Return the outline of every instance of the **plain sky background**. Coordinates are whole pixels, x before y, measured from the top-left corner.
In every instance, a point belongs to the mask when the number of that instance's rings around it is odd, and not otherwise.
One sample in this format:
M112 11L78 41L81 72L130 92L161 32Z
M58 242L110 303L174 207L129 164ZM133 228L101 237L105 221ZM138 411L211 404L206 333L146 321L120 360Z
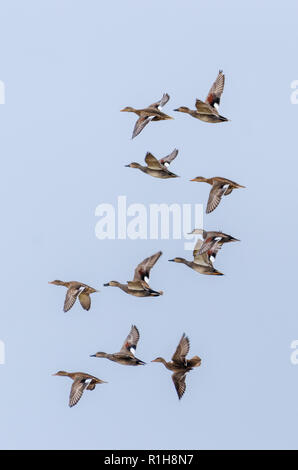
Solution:
M297 298L297 125L298 107L290 103L291 82L297 78L298 8L297 2L257 1L139 1L14 0L0 2L0 78L6 84L6 104L0 107L2 283L0 337L6 343L6 364L0 367L0 446L4 449L168 449L297 448L298 368L290 363L290 343L298 337ZM183 240L99 241L95 236L95 207L102 202L115 203L118 195L126 195L129 203L207 203L209 186L187 181L198 175L227 177L248 187L231 193L212 214L204 217L205 229L221 229L242 240L224 247L214 265L226 274L222 277L207 277L167 260L176 256L192 256L183 250ZM190 355L199 354L203 365L188 374L186 394L179 403L169 373L162 365L149 363L157 356L171 357L183 332L189 335L191 343ZM159 298L137 299L116 289L101 287L105 281L130 279L137 262L161 249L164 253L152 272L151 286L166 292ZM194 108L195 99L205 97L220 68L227 74L220 112L232 122L212 125L172 111L182 104ZM161 157L176 147L180 150L172 170L182 177L176 180L158 180L123 166L130 161L142 161L147 150ZM118 111L125 106L143 107L160 98L165 91L172 97L164 109L176 120L150 124L135 140L130 139L136 116ZM124 367L106 360L88 357L98 350L113 352L118 351L133 322L138 326L141 336L136 355L148 363L145 367ZM67 315L62 312L65 288L47 285L53 279L82 281L102 291L92 296L92 310L84 312L77 303ZM67 408L71 380L50 375L60 370L89 372L109 382L84 395L77 407Z

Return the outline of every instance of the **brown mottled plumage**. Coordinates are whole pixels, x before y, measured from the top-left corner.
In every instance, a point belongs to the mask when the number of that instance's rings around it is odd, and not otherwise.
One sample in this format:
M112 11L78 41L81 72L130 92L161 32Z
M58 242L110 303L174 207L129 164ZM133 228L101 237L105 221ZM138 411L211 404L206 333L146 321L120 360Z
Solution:
M201 360L198 356L194 356L191 360L186 359L187 354L189 353L190 345L189 338L184 334L183 334L174 354L171 362L167 362L163 357L159 357L151 362L160 362L164 364L167 369L173 371L172 378L173 382L179 398L180 400L186 389L186 382L185 384L186 373L193 369L195 367L199 367L201 364Z
M132 325L131 329L123 344L122 348L119 352L110 354L103 352L97 352L96 354L89 356L91 357L106 358L114 362L124 365L130 365L135 366L139 365L143 365L146 363L135 357L134 353L136 349L139 340L140 334L139 336L139 331L135 325Z
M149 175L158 178L165 179L172 178L176 178L177 175L169 171L167 167L176 157L178 153L178 149L174 149L172 153L164 157L159 160L153 156L150 152L147 152L145 159L147 166L140 165L139 163L135 162L129 163L126 167L136 168Z
M207 275L222 275L224 274L216 270L213 266L212 259L212 255L215 259L216 252L208 253L207 252L202 254L200 252L201 247L203 243L202 240L198 239L193 252L194 261L189 261L183 258L179 257L170 260L168 261L184 264L199 273Z
M71 373L63 371L60 371L52 375L55 376L65 376L71 378L73 382L70 393L69 400L69 407L72 407L76 405L82 396L85 389L90 391L94 390L97 384L108 383L94 376L85 373L79 372L75 372Z
M219 177L206 178L199 176L189 181L198 182L205 182L212 185L210 192L206 210L206 214L210 213L216 209L220 202L222 197L231 194L233 189L242 188L246 187L226 178Z
M228 121L228 119L222 116L218 113L218 109L220 102L221 95L223 91L224 87L225 77L222 71L220 70L218 75L209 92L205 102L198 99L196 101L196 110L191 110L188 108L183 106L176 109L173 111L183 112L189 114L193 117L205 122L214 123Z
M73 281L66 282L58 280L55 280L48 283L51 284L67 287L67 291L63 309L65 313L70 310L73 306L78 296L81 305L83 309L88 310L90 309L91 303L90 294L97 292L99 291L81 282Z
M206 231L202 229L194 229L190 234L201 234L204 240L198 252L199 256L205 253L207 253L212 256L216 255L217 251L221 248L224 243L235 242L239 240L231 236L220 231Z
M132 135L132 139L139 135L146 125L151 121L157 121L161 120L174 119L170 116L169 116L161 111L163 107L168 101L170 97L166 92L158 102L153 103L146 108L142 109L137 109L130 107L126 107L121 110L123 112L132 112L138 115L139 119L136 122Z
M152 290L146 280L150 275L150 271L162 254L162 252L160 251L155 254L147 258L140 263L135 270L134 278L133 281L127 281L127 284L122 284L117 281L111 281L108 283L104 284L104 286L113 286L119 288L126 293L138 297L154 297L162 295L164 293L161 291L156 291Z

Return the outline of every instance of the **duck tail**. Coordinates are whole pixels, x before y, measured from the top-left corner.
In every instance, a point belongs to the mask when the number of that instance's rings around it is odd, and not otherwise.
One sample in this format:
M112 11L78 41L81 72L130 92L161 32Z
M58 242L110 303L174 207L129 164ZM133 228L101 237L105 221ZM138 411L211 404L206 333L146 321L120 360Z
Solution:
M224 275L224 274L215 269L211 272L210 271L210 275L220 275L220 276Z
M145 365L147 364L143 361L139 359L137 359L137 365Z

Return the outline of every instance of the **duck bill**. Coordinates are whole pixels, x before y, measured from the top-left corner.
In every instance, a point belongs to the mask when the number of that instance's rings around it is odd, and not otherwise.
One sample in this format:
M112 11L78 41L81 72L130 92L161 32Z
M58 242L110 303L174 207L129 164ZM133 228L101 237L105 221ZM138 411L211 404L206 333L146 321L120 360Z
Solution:
M170 259L167 261L171 262L175 262L175 260L174 259ZM151 362L153 362L152 360Z
M105 283L105 284L102 285L106 287L109 286L109 283Z

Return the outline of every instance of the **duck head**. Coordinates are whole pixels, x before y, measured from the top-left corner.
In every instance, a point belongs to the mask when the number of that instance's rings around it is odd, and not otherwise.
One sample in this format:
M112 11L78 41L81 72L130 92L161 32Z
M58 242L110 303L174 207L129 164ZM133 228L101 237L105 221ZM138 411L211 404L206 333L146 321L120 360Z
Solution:
M175 257L174 259L167 260L170 262L183 263L184 261L184 259L179 257Z
M104 352L97 352L96 354L90 355L90 357L94 357L105 358L106 357L106 353Z
M206 178L201 176L199 176L195 177L196 178L190 180L190 181L195 182L206 182Z
M109 282L104 284L105 287L110 286L115 286L115 287L119 286L120 283L117 281L111 281Z
M126 167L135 168L139 168L138 169L142 167L139 163L135 162L133 162L127 165L124 166Z
M179 112L189 113L190 109L188 107L182 106L176 109L173 110Z
M134 108L127 106L129 107L126 107L120 110L122 112L134 112L135 110Z
M65 283L63 281L59 280L53 280L55 281L50 281L47 283L55 285L64 286Z
M197 229L197 228L192 231L193 232L188 233L189 235L192 234L200 234L202 235L204 231L203 229Z

